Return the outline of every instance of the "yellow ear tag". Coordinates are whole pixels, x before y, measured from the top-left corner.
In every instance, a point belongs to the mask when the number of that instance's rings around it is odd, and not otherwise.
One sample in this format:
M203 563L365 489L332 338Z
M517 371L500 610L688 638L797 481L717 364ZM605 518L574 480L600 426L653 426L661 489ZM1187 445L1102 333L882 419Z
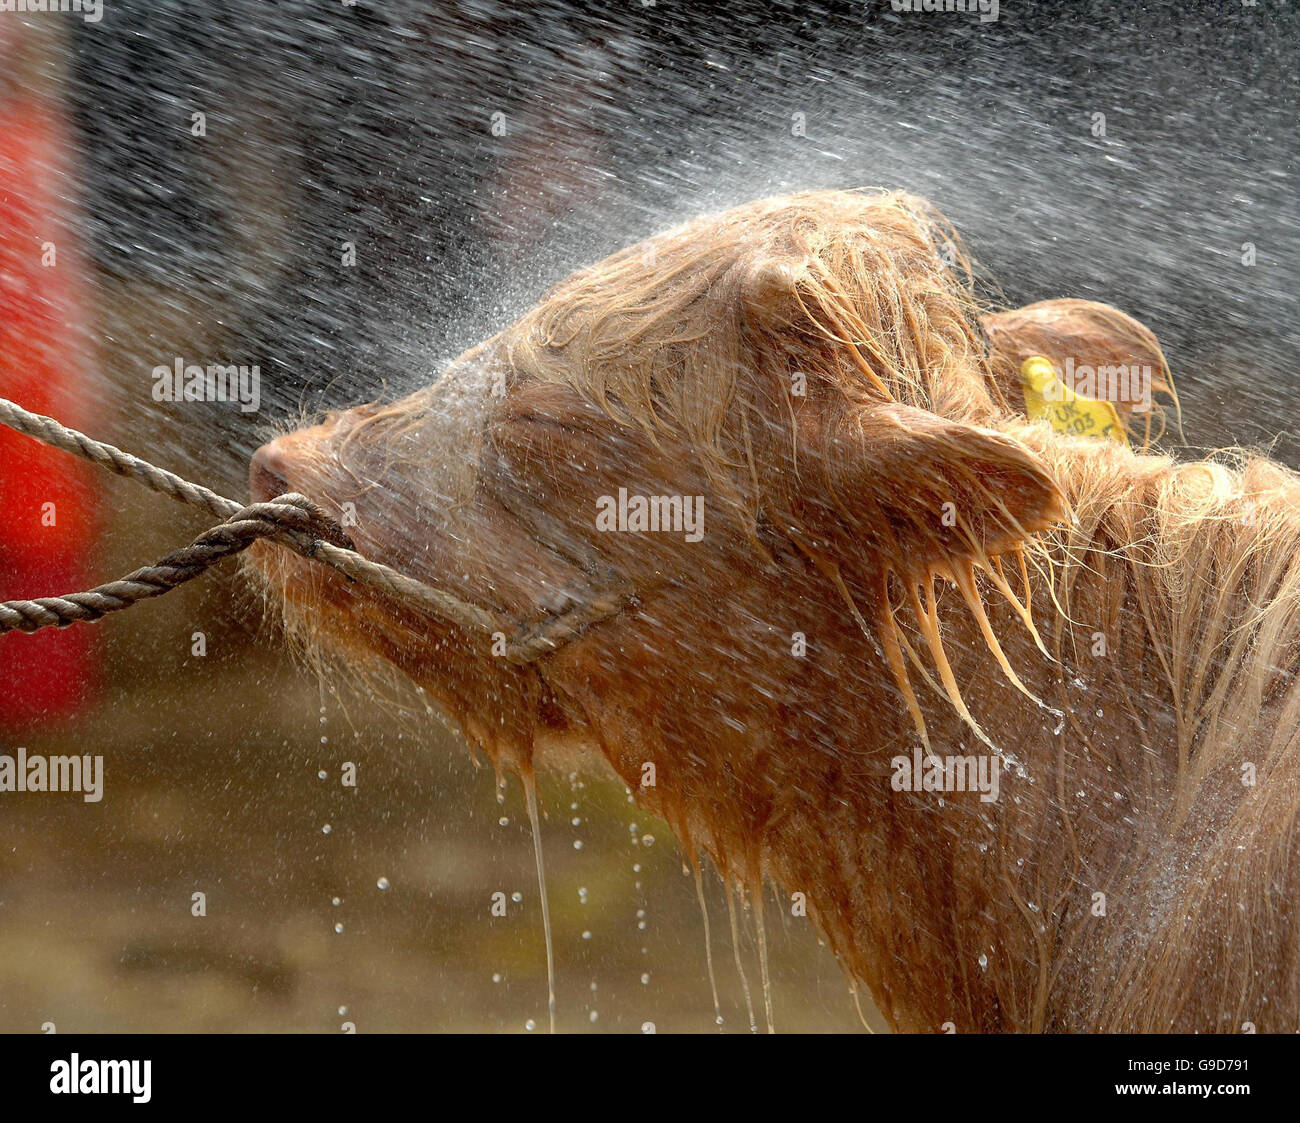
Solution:
M1108 401L1092 399L1078 394L1062 382L1050 360L1042 356L1031 356L1022 362L1020 374L1028 416L1034 420L1046 418L1055 431L1065 434L1105 438L1128 444L1127 436L1114 404Z

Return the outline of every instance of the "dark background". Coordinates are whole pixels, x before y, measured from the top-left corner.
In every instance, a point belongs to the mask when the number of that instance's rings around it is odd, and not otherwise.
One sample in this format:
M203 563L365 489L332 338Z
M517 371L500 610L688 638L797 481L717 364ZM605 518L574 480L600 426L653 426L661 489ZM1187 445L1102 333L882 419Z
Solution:
M1290 429L1297 334L1296 13L1284 4L1003 3L996 23L957 13L894 13L886 0L840 5L654 3L362 3L117 3L101 25L76 24L73 97L94 199L95 261L109 277L183 285L199 323L221 322L234 350L260 361L279 411L355 402L388 386L403 391L428 379L441 360L499 326L564 274L664 225L766 193L825 186L896 185L927 195L950 215L1011 304L1061 295L1107 300L1147 321L1165 344L1192 420L1187 437L1194 445L1264 442ZM208 142L192 143L185 130L193 107L209 112ZM339 267L339 244L357 244L358 268ZM791 136L792 113L806 113L807 138ZM490 135L492 112L506 113L506 136ZM1241 265L1242 243L1257 245L1258 265ZM1105 113L1107 137L1092 136L1093 113ZM1287 436L1278 453L1295 459Z

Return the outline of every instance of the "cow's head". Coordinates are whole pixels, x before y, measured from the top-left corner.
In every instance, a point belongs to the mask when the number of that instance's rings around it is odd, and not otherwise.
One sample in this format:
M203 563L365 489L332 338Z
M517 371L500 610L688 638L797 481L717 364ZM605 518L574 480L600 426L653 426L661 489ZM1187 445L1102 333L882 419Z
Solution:
M820 192L760 201L659 234L567 279L514 324L458 359L434 384L395 403L354 408L264 446L251 467L255 498L302 491L341 519L362 553L477 606L496 623L481 630L429 616L271 546L252 552L271 598L305 642L398 668L424 687L499 766L529 772L537 749L570 739L597 748L649 809L667 817L689 852L702 846L722 865L752 880L780 853L786 876L814 878L823 833L860 792L888 792L890 755L924 734L932 706L966 715L938 625L935 597L961 597L1003 668L1009 671L980 603L991 590L1016 602L1000 560L1066 514L1056 480L1015 431L1004 368L1016 349L1015 333L982 323L954 234L921 202L903 195ZM549 630L556 642L521 660L515 640ZM947 701L919 686L918 671Z

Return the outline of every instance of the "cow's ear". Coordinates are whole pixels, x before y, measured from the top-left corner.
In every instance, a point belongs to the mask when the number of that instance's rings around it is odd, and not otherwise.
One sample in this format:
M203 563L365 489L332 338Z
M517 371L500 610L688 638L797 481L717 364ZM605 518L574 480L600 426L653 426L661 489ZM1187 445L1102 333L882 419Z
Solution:
M917 658L898 626L890 600L889 573L901 579L904 602L932 658L939 685L961 717L982 740L989 741L964 702L942 643L934 585L936 574L956 582L992 654L1011 684L1042 706L1018 678L992 630L975 577L981 567L1020 616L1045 654L1026 601L1021 605L992 559L1023 547L1033 535L1066 518L1066 502L1045 463L1020 442L995 431L943 418L928 411L895 403L862 406L828 418L808 409L801 415L800 491L807 501L797 518L817 539L804 549L839 582L839 563L824 560L866 555L878 568L882 598L874 605L876 634L922 743L929 745L925 721L906 666L904 651ZM854 604L841 582L841 593Z
M829 538L846 534L856 543L876 550L888 569L918 577L929 572L957 572L1006 552L1066 517L1066 503L1046 464L1027 447L1000 432L946 419L925 410L894 403L884 403L851 410L817 424L806 410L800 422L800 494L807 503L807 521Z
M1045 355L1061 366L1065 358L1072 357L1076 364L1149 366L1157 371L1168 372L1164 357L1155 334L1136 319L1109 305L1080 299L1055 299L988 315L982 321L995 353L1018 367L1025 359L1035 355Z
M1155 334L1140 321L1107 304L1077 299L1059 299L1045 301L985 316L981 322L989 338L991 364L999 390L1012 408L1020 411L1023 399L1019 371L1024 360L1037 355L1048 357L1059 371L1071 364L1098 372L1120 368L1140 373L1138 381L1097 379L1094 396L1111 400L1131 437L1144 432L1144 444L1150 444L1152 415L1162 421L1156 440L1163 432L1163 407L1151 401L1153 395L1166 395L1180 418L1179 404L1170 369ZM1138 425L1135 413L1145 419Z

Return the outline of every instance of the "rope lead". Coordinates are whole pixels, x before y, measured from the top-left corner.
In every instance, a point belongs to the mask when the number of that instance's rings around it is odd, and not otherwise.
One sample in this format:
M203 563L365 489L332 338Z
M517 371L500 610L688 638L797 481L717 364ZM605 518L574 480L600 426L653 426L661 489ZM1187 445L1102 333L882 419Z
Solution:
M291 492L268 502L242 505L108 444L95 441L47 417L30 412L0 397L0 424L91 462L185 504L199 507L224 520L187 546L124 577L85 592L0 603L0 634L13 631L31 633L45 628L97 621L107 614L163 594L195 578L214 565L245 550L257 539L270 540L304 557L330 566L349 578L431 616L449 621L465 630L491 633L507 630L501 621L488 611L360 555L341 526L308 498ZM512 663L527 663L563 645L591 625L620 611L631 597L621 592L602 592L558 616L516 630L515 639L507 642L505 656Z

